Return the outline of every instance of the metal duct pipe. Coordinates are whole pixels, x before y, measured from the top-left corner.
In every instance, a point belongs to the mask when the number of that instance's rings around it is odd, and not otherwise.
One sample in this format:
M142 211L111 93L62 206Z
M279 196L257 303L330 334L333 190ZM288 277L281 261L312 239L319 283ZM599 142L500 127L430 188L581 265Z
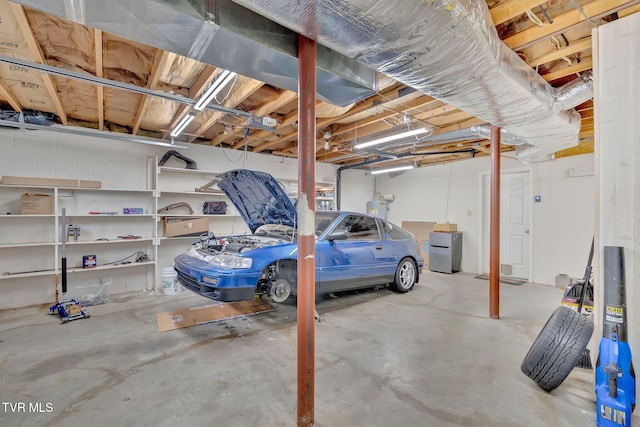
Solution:
M452 105L505 130L511 135L525 139L530 149L520 151L518 157L524 161L550 155L557 151L577 145L580 126L580 115L574 111L557 111L553 108L556 92L549 84L500 40L494 27L485 0L434 0L415 2L380 0L273 0L268 2L256 0L234 0L238 3L295 31L313 38L333 49L405 84Z
M571 109L594 97L593 96L593 76L591 71L584 72L579 78L572 81L559 88L555 98L554 109L558 111Z
M511 134L507 131L503 129L500 129L500 142L503 144L518 146L527 144L527 141L522 138L516 136ZM492 139L492 126L488 124L483 124L485 125L473 126L470 128L472 133L476 136L488 139Z
M275 86L297 92L298 86L297 33L228 0L125 0L93 1L81 0L73 2L66 0L13 0L17 3L55 15L141 43L194 59L217 67L224 68ZM319 98L340 106L345 106L375 94L377 87L377 75L375 70L364 64L318 44L317 49L317 93Z

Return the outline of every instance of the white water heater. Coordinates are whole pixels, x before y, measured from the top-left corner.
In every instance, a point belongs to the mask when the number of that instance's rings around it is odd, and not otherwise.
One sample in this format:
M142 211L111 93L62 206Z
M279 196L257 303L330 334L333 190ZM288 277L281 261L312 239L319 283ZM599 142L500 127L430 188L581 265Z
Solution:
M380 218L387 219L388 209L388 205L386 201L380 200L367 201L367 213L371 215L376 216Z

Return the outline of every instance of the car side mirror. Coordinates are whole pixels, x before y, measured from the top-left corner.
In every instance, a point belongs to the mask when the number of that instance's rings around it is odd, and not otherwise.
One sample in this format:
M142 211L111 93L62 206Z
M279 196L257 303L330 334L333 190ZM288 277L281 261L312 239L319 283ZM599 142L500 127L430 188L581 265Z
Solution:
M343 230L334 230L327 236L327 240L331 241L340 240L346 240L348 236L347 231Z

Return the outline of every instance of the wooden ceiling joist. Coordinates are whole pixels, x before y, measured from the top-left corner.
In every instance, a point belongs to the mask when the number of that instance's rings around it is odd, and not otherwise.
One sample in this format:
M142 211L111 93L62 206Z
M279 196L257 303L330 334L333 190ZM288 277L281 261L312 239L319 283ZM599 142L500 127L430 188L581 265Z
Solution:
M153 89L156 85L160 76L166 72L166 67L169 66L176 55L162 50L157 50L153 61L152 66L146 87L149 89ZM131 127L131 132L133 135L137 134L145 112L149 103L149 96L145 95L140 95L141 99Z
M584 71L592 68L592 57L585 57L587 58L582 58L580 62L573 63L572 65L564 65L559 69L549 73L543 75L543 78L547 81L552 81L566 76Z
M238 88L234 88L230 95L225 102L224 105L231 108L235 107L245 100L261 87L265 83L252 79L247 79L247 81L240 85ZM194 135L190 136L187 142L192 142L198 137L195 135L202 135L226 114L226 113L220 111L216 111L206 120L194 131Z
M561 48L550 52L535 59L528 63L533 67L551 62L585 50L592 49L592 40L590 36L586 38L576 41L572 42L567 46Z
M579 9L570 10L553 18L553 23L545 23L542 27L536 26L531 27L503 40L505 44L514 50L521 50L549 37L555 36L587 21L587 17L591 20L598 19L634 5L640 2L640 0L596 0L584 5Z
M1 81L0 84L0 97L8 102L15 111L20 112L22 111L22 108L20 104L9 92L4 86Z
M257 116L266 116L270 114L296 99L297 95L294 91L283 90L276 99L268 102L251 113ZM217 145L223 142L242 136L244 129L234 129L229 132L230 133L218 135L210 141L210 145Z
M490 13L495 26L519 16L536 7L547 2L549 0L512 0L500 4L490 9Z
M7 2L14 16L26 43L28 47L31 58L34 62L41 64L46 64L43 53L32 32L25 12L22 6L12 2ZM67 115L62 104L52 77L51 75L44 73L41 76L54 107L56 113L65 126L68 122Z

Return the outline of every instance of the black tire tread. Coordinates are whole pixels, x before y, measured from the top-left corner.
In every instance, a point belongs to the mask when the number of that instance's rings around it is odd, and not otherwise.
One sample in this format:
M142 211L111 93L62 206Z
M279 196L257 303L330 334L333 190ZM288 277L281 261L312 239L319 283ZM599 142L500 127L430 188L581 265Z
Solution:
M532 345L521 365L521 371L535 382L544 390L549 392L556 388L564 381L580 359L588 344L593 332L593 320L565 306L558 306L545 325Z
M399 263L396 270L394 277L394 281L390 285L390 289L395 292L401 293L405 293L409 291L414 287L417 282L417 277L418 273L416 264L414 260L409 257L404 257ZM402 287L400 284L400 277L399 279L400 271L402 266L405 262L409 262L413 265L415 277L414 276L414 281L410 288L407 289Z

